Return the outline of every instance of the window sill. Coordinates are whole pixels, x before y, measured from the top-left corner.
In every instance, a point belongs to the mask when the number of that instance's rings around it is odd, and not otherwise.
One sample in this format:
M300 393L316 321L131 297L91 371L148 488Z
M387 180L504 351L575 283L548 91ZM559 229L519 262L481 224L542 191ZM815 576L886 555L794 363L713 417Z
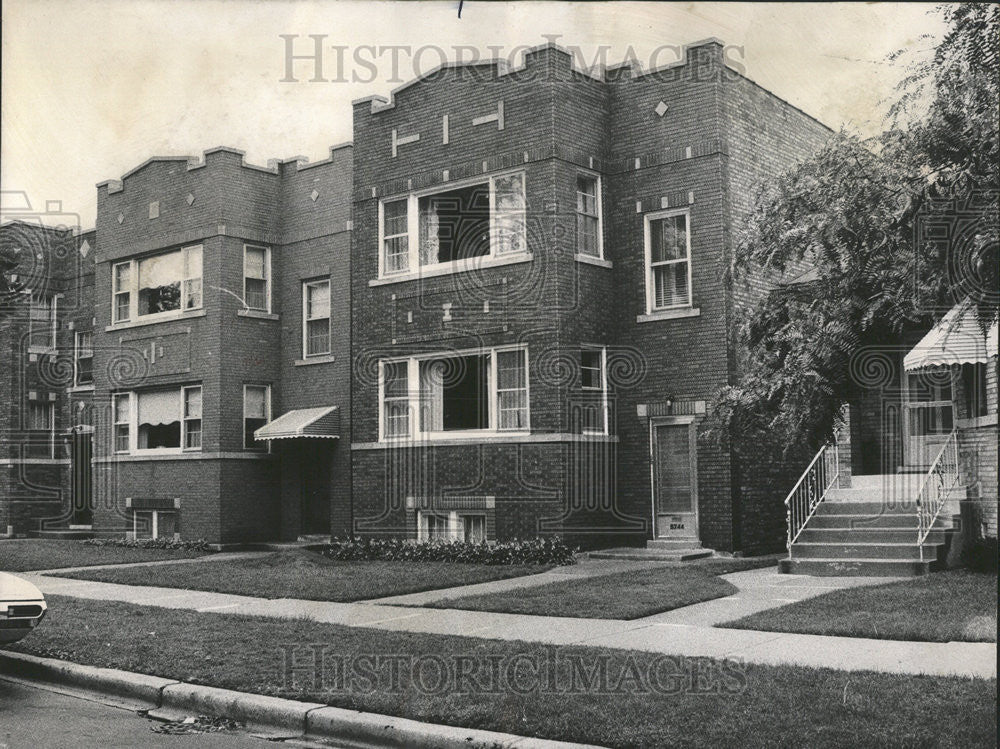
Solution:
M67 393L72 393L93 392L95 388L94 384L88 384L84 385L78 385L67 388Z
M280 316L278 314L259 310L241 309L237 311L237 316L248 318L270 320L279 320Z
M988 414L984 416L962 419L956 419L955 424L956 428L963 429L975 429L987 427L995 427L998 423L998 414Z
M28 353L32 355L41 355L52 354L57 352L57 347L48 347L33 345L28 345Z
M368 285L372 287L392 284L433 277L484 270L485 269L529 262L533 261L533 255L529 253L521 253L514 255L495 257L477 258L432 266L426 266L415 272L411 272L369 280Z
M636 322L641 323L657 321L694 317L700 316L700 308L685 307L676 309L663 310L636 316Z
M583 254L577 254L573 257L576 261L605 268L612 268L613 266L612 262L605 259Z
M104 328L105 332L113 332L113 331L146 326L166 322L193 318L206 317L206 312L203 308L151 319L115 323Z
M336 357L332 354L330 355L316 356L303 359L298 359L293 361L293 366L307 366L312 365L332 363L335 361Z
M97 457L93 459L94 463L105 464L123 462L170 461L179 460L268 460L274 458L273 454L266 452L243 451L225 452L208 452L191 451L187 452L176 452L149 454L145 453L130 454L126 453L119 453L109 456Z
M468 435L460 437L405 439L399 439L365 443L357 442L351 444L351 450L372 450L391 449L399 447L425 447L448 446L564 442L618 442L618 437L609 435L558 433L530 433L520 432L512 433L494 432L484 433L480 432L475 435Z

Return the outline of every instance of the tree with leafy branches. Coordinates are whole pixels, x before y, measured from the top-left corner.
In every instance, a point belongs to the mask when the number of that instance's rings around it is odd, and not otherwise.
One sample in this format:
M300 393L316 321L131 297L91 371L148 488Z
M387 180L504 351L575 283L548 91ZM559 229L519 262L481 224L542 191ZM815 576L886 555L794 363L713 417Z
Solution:
M884 132L868 139L840 131L818 154L765 186L733 254L729 282L740 285L756 272L796 280L752 301L735 318L744 320L736 335L741 358L741 379L718 394L713 408L711 433L743 447L780 457L792 450L814 451L831 439L842 404L852 396L852 363L860 352L930 325L955 303L965 299L976 305L984 329L996 318L998 299L998 228L1000 75L998 5L964 4L938 7L949 28L930 56L913 64L896 91ZM947 242L924 239L919 229L930 217L946 221L962 214L961 233Z

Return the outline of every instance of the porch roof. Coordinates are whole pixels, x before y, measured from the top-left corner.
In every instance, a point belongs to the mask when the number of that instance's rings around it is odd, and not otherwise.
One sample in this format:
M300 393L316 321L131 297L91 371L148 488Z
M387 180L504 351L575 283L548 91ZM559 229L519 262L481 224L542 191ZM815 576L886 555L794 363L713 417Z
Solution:
M989 357L997 356L998 329L996 320L984 337L976 315L975 307L967 303L962 303L952 308L920 341L904 358L904 370L911 371L931 367L967 364L986 363Z
M324 406L320 407L291 410L256 430L253 437L258 440L267 440L297 438L340 438L340 412L338 406Z

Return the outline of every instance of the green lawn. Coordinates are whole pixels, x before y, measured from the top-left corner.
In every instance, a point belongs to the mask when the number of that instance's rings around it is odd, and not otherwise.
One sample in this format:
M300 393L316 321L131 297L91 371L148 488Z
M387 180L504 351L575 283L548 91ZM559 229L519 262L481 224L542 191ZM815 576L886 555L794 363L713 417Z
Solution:
M182 550L143 549L89 546L75 540L31 539L2 539L0 543L0 571L16 572L45 569L179 559L204 556L209 552Z
M755 614L718 626L771 631L885 639L941 642L954 641L997 641L997 575L958 569L940 572L909 580L873 586L839 590L810 599Z
M776 564L775 559L731 559L709 559L594 577L574 579L510 591L466 596L429 603L428 607L581 618L620 619L634 619L737 593L737 588L717 575Z
M535 644L353 628L298 619L281 620L146 607L122 603L49 596L50 613L41 627L11 649L94 665L440 723L617 747L713 747L737 744L743 747L946 746L993 746L996 732L996 681L894 675L751 665L707 659L684 659L631 651L578 647L556 648ZM538 678L549 664L552 677ZM309 666L317 661L325 667L322 672Z
M150 585L227 593L267 598L294 598L311 600L348 602L437 589L534 574L551 568L544 565L488 565L445 562L376 561L336 561L306 550L274 552L266 556L196 564L160 565L153 570L146 568L83 571L64 575L71 578L134 585Z

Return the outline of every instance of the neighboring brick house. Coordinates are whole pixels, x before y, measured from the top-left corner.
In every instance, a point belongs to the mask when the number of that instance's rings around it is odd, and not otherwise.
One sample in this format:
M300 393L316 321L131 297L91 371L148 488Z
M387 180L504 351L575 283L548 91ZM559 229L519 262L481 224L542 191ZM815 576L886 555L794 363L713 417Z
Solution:
M395 90L389 100L371 96L354 102L354 214L352 292L354 530L360 533L500 539L558 532L588 546L666 538L732 552L780 548L784 532L783 498L802 466L786 466L764 474L737 463L733 452L703 439L706 406L716 391L736 378L734 303L743 295L766 292L772 281L763 277L731 293L723 282L733 242L753 203L756 186L819 150L830 130L724 65L722 43L711 40L690 46L682 63L644 74L621 65L596 76L574 70L569 53L551 45L527 52L523 67L508 70L495 63L449 66Z
M309 165L301 157L259 168L245 163L241 152L221 147L206 152L203 159L152 158L120 179L99 184L97 230L99 237L95 293L96 510L95 525L100 531L200 539L222 544L287 538L348 528L350 517L349 446L338 438L350 429L347 282L349 268L351 148L331 148L330 159ZM259 440L254 433L283 414L294 420L306 409L322 417L315 437L293 430L281 440ZM308 299L308 323L302 307Z
M0 298L0 389L3 393L0 419L0 535L22 536L34 531L91 527L91 394L93 390L93 297L95 232L76 233L66 228L52 228L17 219L0 227L0 246L17 264L7 275L9 285Z

